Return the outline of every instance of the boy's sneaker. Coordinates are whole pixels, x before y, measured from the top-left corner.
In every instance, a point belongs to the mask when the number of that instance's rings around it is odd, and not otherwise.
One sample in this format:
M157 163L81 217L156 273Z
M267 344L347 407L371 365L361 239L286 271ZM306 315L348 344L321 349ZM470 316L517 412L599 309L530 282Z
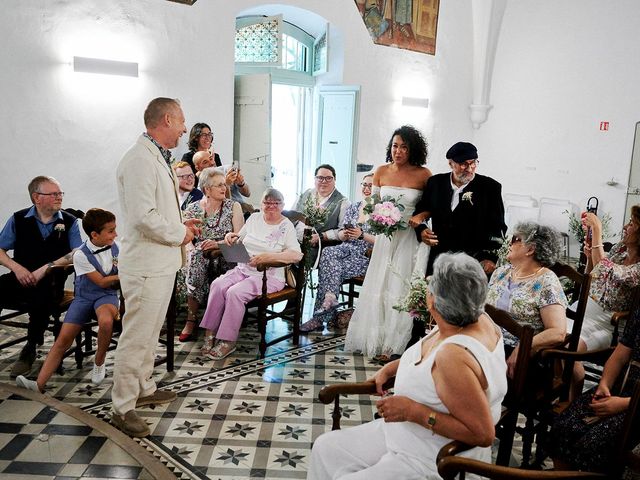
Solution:
M24 375L21 375L17 376L16 381L17 386L26 389L36 392L41 393L39 389L36 381L30 380L23 376Z
M94 365L92 373L91 382L95 385L100 385L104 379L106 375L106 370L105 363L104 363L100 366L99 366L94 363Z

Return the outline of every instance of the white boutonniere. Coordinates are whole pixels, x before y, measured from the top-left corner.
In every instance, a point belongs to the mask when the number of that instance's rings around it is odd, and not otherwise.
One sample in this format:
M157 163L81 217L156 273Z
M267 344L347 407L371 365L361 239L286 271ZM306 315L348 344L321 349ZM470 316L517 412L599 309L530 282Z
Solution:
M113 256L112 259L112 266L117 268L118 264L118 258L117 256Z
M474 192L468 191L470 192L465 192L462 196L462 201L464 201L469 202L472 206L473 204L472 199L473 193Z
M58 233L58 238L60 238L62 234L63 233L64 233L66 229L64 224L63 223L59 223L54 226L54 231Z

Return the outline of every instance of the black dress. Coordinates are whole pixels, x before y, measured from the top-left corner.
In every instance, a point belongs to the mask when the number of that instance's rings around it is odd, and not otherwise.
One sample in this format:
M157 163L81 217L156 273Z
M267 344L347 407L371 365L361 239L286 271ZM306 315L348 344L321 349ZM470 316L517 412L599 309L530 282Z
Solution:
M582 420L586 417L593 416L593 412L589 406L596 387L581 395L567 410L557 418L552 427L550 436L549 453L554 458L558 458L572 465L575 469L598 472L606 472L610 467L610 462L615 460L614 456L618 443L618 437L621 431L626 411L604 418L596 423L589 425ZM632 349L631 361L640 361L640 310L636 310L627 323L620 341L624 346ZM635 383L640 377L640 369L632 365L624 387L618 396L625 397L630 397ZM626 365L621 371L616 383L618 388L627 370Z

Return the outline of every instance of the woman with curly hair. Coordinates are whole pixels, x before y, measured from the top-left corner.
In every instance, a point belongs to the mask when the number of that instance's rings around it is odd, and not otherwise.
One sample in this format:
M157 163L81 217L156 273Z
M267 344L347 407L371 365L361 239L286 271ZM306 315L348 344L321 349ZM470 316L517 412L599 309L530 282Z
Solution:
M413 321L409 313L397 311L393 307L406 295L413 275L423 276L428 258L428 248L425 244L416 242L413 229L397 230L390 239L383 235L376 237L370 262L356 308L348 328L345 347L347 351L359 351L368 356L380 355L382 360L388 360L392 354L402 354L411 336ZM386 163L376 169L373 179L373 194L377 193L382 197L391 197L404 206L403 219L408 220L422 195L424 187L432 172L425 167L427 155L427 144L421 133L412 126L403 126L394 131L388 144Z

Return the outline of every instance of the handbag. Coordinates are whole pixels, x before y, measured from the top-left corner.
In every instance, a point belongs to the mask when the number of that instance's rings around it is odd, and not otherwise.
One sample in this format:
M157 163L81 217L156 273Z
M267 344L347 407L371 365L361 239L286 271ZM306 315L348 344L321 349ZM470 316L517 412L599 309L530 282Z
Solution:
M286 266L284 271L285 275L285 280L288 287L296 289L297 283L296 273L292 265L287 265L289 266Z

